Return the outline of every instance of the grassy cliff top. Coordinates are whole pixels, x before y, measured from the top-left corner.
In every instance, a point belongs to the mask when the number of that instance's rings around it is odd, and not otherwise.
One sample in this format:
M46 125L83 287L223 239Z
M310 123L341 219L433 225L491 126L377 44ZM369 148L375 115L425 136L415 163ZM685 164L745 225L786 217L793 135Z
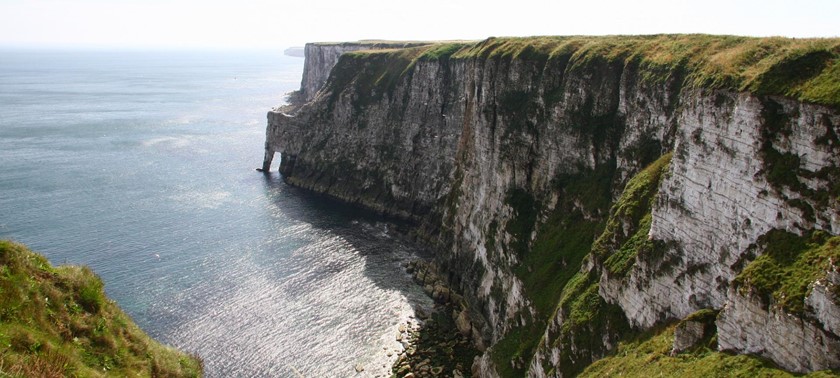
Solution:
M490 58L503 59L520 59L565 64L567 70L576 70L598 62L617 63L626 66L638 66L643 78L656 81L678 78L683 86L716 89L725 89L750 92L759 95L780 95L807 102L840 108L840 38L820 39L798 39L775 37L764 38L691 34L687 35L602 36L529 37L525 38L491 38L478 42L442 42L406 49L405 53L367 51L351 53L359 57L368 54L391 53L393 58L421 60Z
M19 244L0 240L0 377L48 377L81 376L86 377L115 376L196 377L202 375L202 365L199 359L158 343L145 334L117 305L105 296L102 281L86 267L68 266L53 267L40 255Z
M308 45L323 46L365 46L373 48L407 48L425 46L441 42L436 41L406 41L384 40L379 40L371 39L369 40L364 40L345 42L315 42L307 43Z

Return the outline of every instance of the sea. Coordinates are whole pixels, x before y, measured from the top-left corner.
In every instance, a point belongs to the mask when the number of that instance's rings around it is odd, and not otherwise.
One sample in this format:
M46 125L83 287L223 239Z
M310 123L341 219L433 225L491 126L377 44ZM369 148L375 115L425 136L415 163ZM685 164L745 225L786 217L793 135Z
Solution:
M266 112L284 102L285 94L299 87L304 59L284 56L280 48L272 51L188 51L0 49L0 238L18 241L45 255L54 264L84 264L104 280L106 293L156 340L202 357L207 377L323 377L390 376L390 367L400 346L394 338L399 324L413 316L416 308L430 308L432 304L401 266L426 253L401 238L392 225L377 217L284 184L275 166L268 176L254 170L262 163Z

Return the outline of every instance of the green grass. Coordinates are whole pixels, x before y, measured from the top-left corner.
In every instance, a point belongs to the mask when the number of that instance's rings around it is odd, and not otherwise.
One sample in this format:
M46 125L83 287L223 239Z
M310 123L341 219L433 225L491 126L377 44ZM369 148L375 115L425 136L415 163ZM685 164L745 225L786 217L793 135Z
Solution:
M581 373L579 377L605 377L612 376L635 377L741 377L745 378L762 377L792 377L797 376L779 369L769 361L747 355L735 355L719 352L707 346L700 346L675 356L670 355L673 342L675 325L665 327L658 327L620 343L613 355L594 362ZM810 373L807 377L838 377L836 372L825 371Z
M680 322L688 321L692 321L704 323L714 323L716 319L719 312L715 310L711 309L701 309L691 314Z
M641 78L649 82L661 82L676 81L676 87L693 88L724 89L749 92L759 95L780 95L811 103L840 107L840 39L797 39L774 37L762 38L693 34L683 35L610 36L569 36L513 38L491 38L478 42L433 43L422 46L413 45L400 49L354 52L355 56L385 54L407 60L405 67L413 66L414 61L440 59L454 60L475 59L521 59L549 66L558 66L570 71L578 71L606 63L638 70Z
M508 332L505 336L494 344L490 353L498 372L501 377L519 377L524 376L527 366L533 356L536 347L545 328L545 322L533 321L523 326L515 327Z
M420 60L426 61L448 59L454 54L461 49L469 45L468 43L458 42L451 43L447 43L437 44L429 48L422 54L417 58Z
M329 98L328 106L331 110L341 94L354 95L350 100L355 111L354 116L360 116L365 108L382 100L385 95L392 96L396 87L410 71L417 57L424 52L426 48L407 48L405 49L394 49L350 52L343 54L331 72L327 84L331 94Z
M813 231L803 236L796 235L783 230L772 230L758 239L758 247L763 249L763 253L753 261L736 277L734 284L741 290L753 290L768 302L776 305L793 314L802 315L805 310L804 298L809 294L809 285L818 279L824 278L832 261L840 261L840 236L832 236L822 231Z
M593 246L592 251L594 257L602 262L607 271L614 275L623 276L627 274L633 265L637 255L655 249L654 242L648 239L651 223L651 211L658 190L662 180L669 167L671 154L666 154L644 169L628 181L623 192L611 209L611 214L604 231Z
M617 306L606 303L598 293L599 289L598 278L596 272L578 272L569 280L564 288L557 308L557 312L562 312L564 320L557 335L553 339L554 347L560 347L560 361L554 366L543 366L551 374L557 369L565 376L575 376L592 363L593 356L602 355L608 352L604 344L603 339L616 339L631 332L630 327L621 309Z
M477 44L472 49L463 49L452 57L459 58L484 57L521 57L526 51L529 56L540 55L547 57L550 65L553 60L567 56L571 59L570 69L575 70L600 62L618 62L626 66L638 66L643 78L654 81L663 81L676 76L684 86L747 91L760 95L783 95L803 101L840 107L840 39L794 39L774 37L768 38L704 35L689 35L532 37L528 38L492 38Z
M0 377L119 376L196 377L202 375L202 365L199 359L158 343L147 336L133 321L105 296L102 281L86 267L66 266L52 267L45 258L20 245L7 241L0 241Z
M541 228L531 250L527 252L526 257L516 272L523 282L524 286L538 313L545 317L552 315L564 287L569 279L579 271L582 261L589 251L595 237L599 231L603 229L603 222L587 219L579 212L567 213L563 211L555 211Z
M552 316L565 287L569 281L580 269L583 259L588 253L595 235L603 228L603 223L585 219L579 211L568 213L559 209L553 213L546 222L542 224L532 247L526 253L521 264L513 272L519 277L523 284L525 292L535 308L536 313L526 326L514 329L494 345L492 356L502 375L507 377L520 376L524 373L524 365L512 365L509 361L530 361L541 338L548 320Z
M657 190L670 162L670 153L661 157L631 179L611 211L611 215L605 229L605 222L585 216L577 206L582 206L589 213L606 213L611 197L609 189L613 181L614 169L607 165L594 170L583 170L581 174L559 177L554 183L563 194L561 204L538 226L536 237L532 244L519 244L520 235L530 235L535 226L537 202L529 195L515 191L509 194L507 202L518 216L508 224L508 232L517 238L511 245L522 258L522 262L514 271L523 283L524 288L536 311L535 316L528 325L513 330L494 345L492 356L502 376L521 376L527 366L516 362L530 360L543 337L546 324L556 311L562 311L565 321L554 340L562 346L560 369L565 374L574 374L581 371L591 360L591 355L606 352L600 342L602 334L620 335L629 332L629 327L620 309L605 302L598 294L598 280L594 273L580 273L581 263L590 251L601 259L609 258L606 265L615 267L616 274L626 272L643 246L652 243L646 240L650 225L650 211ZM634 235L622 235L622 221L631 224L631 230L637 230ZM611 251L609 246L621 246L617 251ZM568 347L574 343L575 351Z
M527 325L514 329L495 344L491 355L502 376L508 377L521 376L525 370L544 334L545 326L554 314L561 297L567 290L570 280L579 272L583 260L590 251L593 241L602 232L604 225L603 218L592 217L593 214L606 214L610 200L610 187L615 174L614 161L591 169L581 168L581 173L558 176L553 182L557 190L563 193L561 200L543 222L537 222L542 203L523 190L514 190L507 194L506 203L514 209L515 217L506 224L506 231L515 238L509 246L521 258L521 263L513 271L522 282L525 293L534 306L535 314L528 319ZM537 232L533 242L528 242L535 228Z

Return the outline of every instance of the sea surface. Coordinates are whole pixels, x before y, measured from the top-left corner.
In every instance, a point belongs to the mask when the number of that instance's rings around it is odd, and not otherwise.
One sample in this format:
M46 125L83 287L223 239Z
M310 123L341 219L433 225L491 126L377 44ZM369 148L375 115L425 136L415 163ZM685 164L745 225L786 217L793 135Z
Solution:
M254 171L262 162L266 111L284 102L284 94L299 87L304 60L283 55L280 47L275 51L74 51L0 50L0 238L12 239L46 255L54 264L86 264L104 280L107 293L153 338L202 356L208 377L337 377L389 375L390 363L384 348L395 348L396 325L413 314L413 308L432 305L399 265L421 253L395 236L391 226L373 217L283 184L277 172L267 175ZM359 363L366 368L360 375L355 372Z

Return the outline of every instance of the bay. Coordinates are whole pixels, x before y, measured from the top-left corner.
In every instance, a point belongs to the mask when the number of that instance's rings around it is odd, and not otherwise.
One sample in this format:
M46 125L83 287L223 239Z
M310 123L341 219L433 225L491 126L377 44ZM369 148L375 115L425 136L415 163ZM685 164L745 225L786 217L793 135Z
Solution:
M0 237L19 241L46 255L55 264L88 264L105 281L107 293L152 337L203 357L208 376L353 376L358 363L366 367L363 376L389 376L390 361L382 348L398 348L393 338L397 324L412 315L415 307L432 305L399 266L421 252L397 238L387 222L282 184L278 173L264 175L253 170L261 164L266 111L283 102L283 94L299 87L303 59L284 56L278 51L76 51L0 50Z

